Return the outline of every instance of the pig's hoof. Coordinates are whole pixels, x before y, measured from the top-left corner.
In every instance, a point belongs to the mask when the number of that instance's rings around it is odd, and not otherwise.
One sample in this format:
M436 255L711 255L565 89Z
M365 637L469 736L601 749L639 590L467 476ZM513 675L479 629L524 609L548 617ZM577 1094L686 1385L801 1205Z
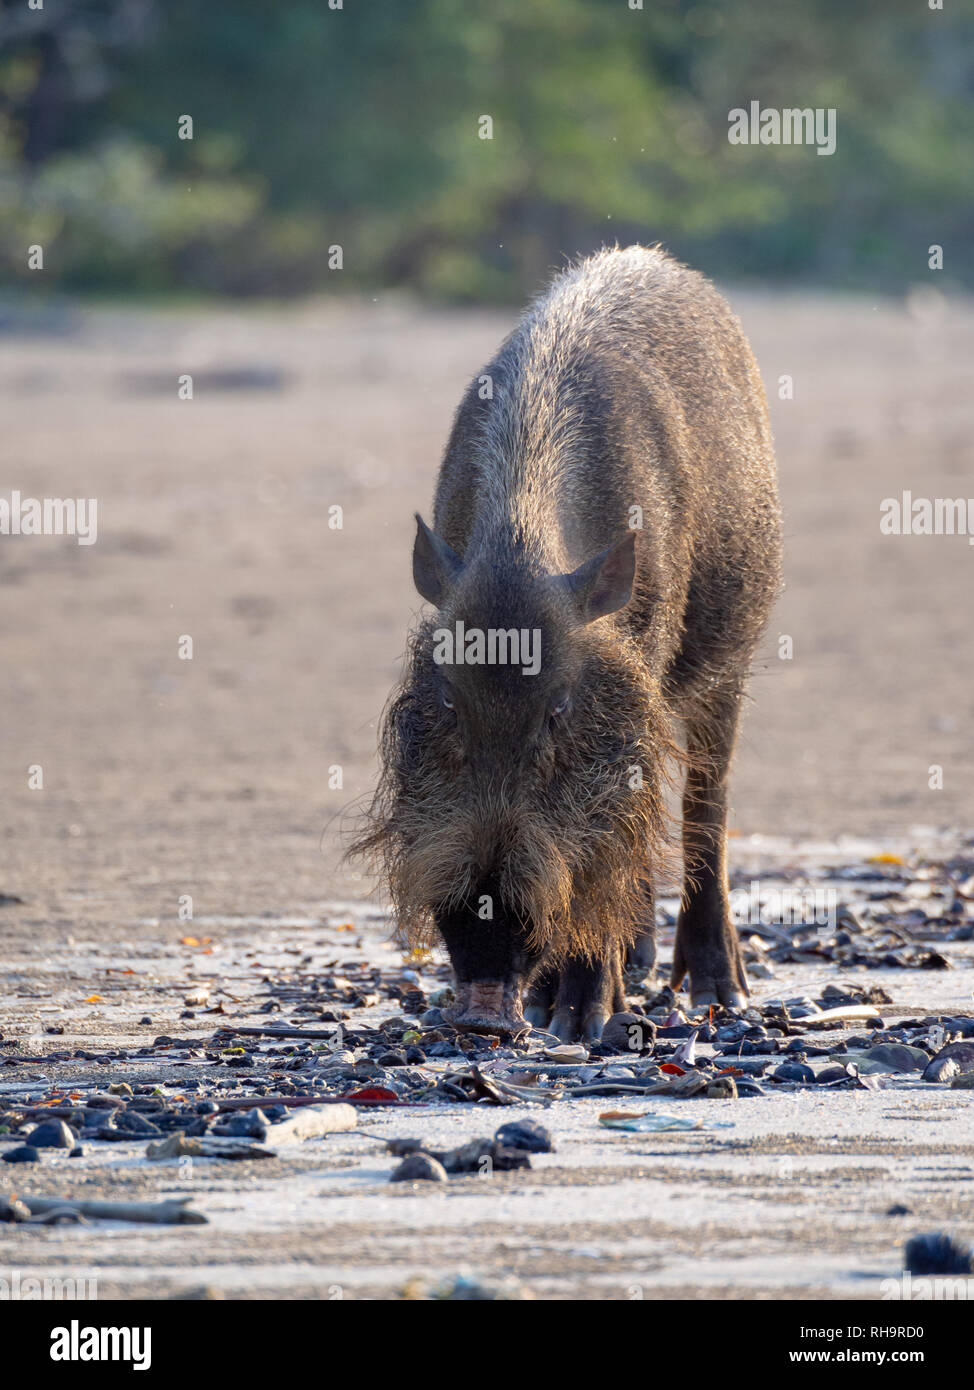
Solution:
M588 1044L595 1044L601 1041L604 1026L609 1015L604 1009L600 1008L588 1014L583 1022L581 1033L581 1042Z
M573 1009L561 1009L555 1013L547 1030L556 1035L562 1043L581 1042L585 1044L594 1044L600 1041L608 1013L601 1006L582 1017Z
M524 1011L525 1020L531 1027L547 1031L549 1025L550 1009L536 1004L527 1006Z
M579 1020L577 1014L572 1009L561 1009L554 1014L548 1027L548 1031L555 1035L563 1043L571 1043L577 1040L579 1029Z
M722 1005L729 1009L739 1010L747 1007L747 995L735 984L722 982L715 984L704 984L699 987L691 987L691 1002L694 1007L718 1006Z

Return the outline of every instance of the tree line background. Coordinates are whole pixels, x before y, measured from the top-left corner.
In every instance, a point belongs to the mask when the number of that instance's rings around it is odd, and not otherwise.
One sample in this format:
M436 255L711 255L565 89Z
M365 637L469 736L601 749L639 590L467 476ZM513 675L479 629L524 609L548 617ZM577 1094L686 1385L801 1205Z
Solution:
M969 0L945 0L942 12L922 0L651 0L634 11L627 0L347 0L334 11L327 0L42 0L7 0L0 18L0 268L7 283L27 283L27 246L44 246L45 286L90 293L287 295L353 286L407 286L430 297L508 302L536 289L552 265L608 240L657 240L714 275L894 289L927 275L927 246L944 245L946 278L970 285L974 200L971 118L974 89L974 12ZM813 147L731 146L727 112L754 99L764 106L837 108L836 154L819 157ZM343 247L343 275L328 270L328 247ZM176 137L182 115L193 117L194 139ZM493 140L478 138L482 115L493 120Z

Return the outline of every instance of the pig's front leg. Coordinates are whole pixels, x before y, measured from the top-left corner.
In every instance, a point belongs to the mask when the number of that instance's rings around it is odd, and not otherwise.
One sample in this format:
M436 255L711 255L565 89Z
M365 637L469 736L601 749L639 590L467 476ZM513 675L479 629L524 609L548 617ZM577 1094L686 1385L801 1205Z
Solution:
M606 959L594 962L584 957L570 958L557 970L546 968L532 984L528 994L525 1017L532 1025L553 1032L563 1043L594 1043L599 1041L605 1023L611 1015L624 1009L621 949L613 946Z

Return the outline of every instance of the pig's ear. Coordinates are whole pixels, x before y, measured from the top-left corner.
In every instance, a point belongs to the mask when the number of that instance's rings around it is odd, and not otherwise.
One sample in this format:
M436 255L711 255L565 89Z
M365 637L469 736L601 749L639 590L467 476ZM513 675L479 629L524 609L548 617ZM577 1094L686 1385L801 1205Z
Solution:
M635 532L630 532L624 539L588 561L571 573L559 577L559 582L571 595L581 622L587 623L619 610L627 604L631 598L635 572Z
M448 589L462 569L462 561L449 545L427 526L417 512L417 532L414 544L412 564L415 587L423 598L438 607L442 606Z

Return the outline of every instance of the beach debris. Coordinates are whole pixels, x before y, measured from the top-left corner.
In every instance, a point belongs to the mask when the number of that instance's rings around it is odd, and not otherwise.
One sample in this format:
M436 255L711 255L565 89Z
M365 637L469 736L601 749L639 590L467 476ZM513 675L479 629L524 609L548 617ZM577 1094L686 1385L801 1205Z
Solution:
M77 1141L77 1136L62 1119L52 1119L41 1122L32 1129L27 1137L29 1146L35 1149L45 1148L72 1149Z
M19 1223L29 1220L31 1214L29 1208L15 1195L8 1198L0 1198L0 1222L13 1223Z
M968 1246L941 1232L915 1235L904 1246L904 1269L915 1275L966 1275L974 1273L974 1254Z
M162 1141L147 1144L146 1157L151 1161L160 1161L172 1158L191 1157L236 1160L276 1158L276 1150L265 1148L242 1139L211 1137L188 1137L181 1132L175 1132Z
M512 1275L484 1279L462 1274L451 1281L444 1281L436 1285L431 1294L432 1299L440 1301L529 1301L535 1298L534 1293Z
M486 1176L495 1171L508 1171L531 1168L529 1152L551 1152L553 1148L549 1131L528 1121L500 1127L492 1139L485 1137L472 1139L452 1150L442 1151L433 1149L423 1141L411 1138L391 1139L386 1142L387 1151L395 1156L407 1158L421 1155L434 1160L448 1174L479 1173Z
M521 1148L508 1147L494 1139L472 1139L454 1150L434 1155L448 1174L478 1173L486 1175L494 1171L509 1171L532 1168L529 1153Z
M947 1081L961 1073L974 1070L974 1042L956 1041L947 1044L940 1049L924 1068L922 1077L923 1081L940 1082Z
M843 1054L834 1054L832 1060L856 1064L860 1074L883 1074L919 1072L924 1070L930 1060L928 1054L921 1049L900 1043L881 1043L863 1050L850 1050Z
M420 1150L407 1156L390 1175L390 1182L410 1182L421 1181L448 1182L448 1175L442 1164L430 1154Z
M641 1015L632 1012L624 1011L612 1015L605 1023L600 1043L603 1050L635 1054L651 1050L655 1043L657 1028L653 1021Z
M711 1076L702 1072L692 1071L684 1072L678 1069L676 1073L642 1083L607 1080L573 1087L565 1093L572 1097L586 1095L604 1096L617 1095L646 1096L661 1096L686 1098L706 1092Z
M699 1030L694 1030L689 1037L680 1043L670 1058L670 1065L694 1067L696 1051L695 1047Z
M188 1204L193 1200L190 1196L168 1199L158 1202L125 1202L33 1197L20 1194L19 1199L28 1209L32 1216L68 1209L90 1220L114 1220L137 1223L160 1224L207 1224L208 1217L189 1208Z
M337 1104L314 1107L310 1106L296 1110L285 1119L272 1125L269 1132L270 1141L277 1144L303 1140L355 1129L358 1122L357 1112L352 1105Z
M816 1076L814 1070L807 1064L795 1061L782 1063L768 1078L776 1082L795 1083L806 1085L815 1084Z
M556 1062L584 1062L588 1060L589 1052L587 1048L579 1044L558 1044L544 1049L540 1055L544 1058Z
M640 1113L608 1112L599 1115L598 1120L599 1124L606 1128L637 1132L658 1133L672 1131L711 1130L735 1127L732 1121L706 1121L701 1118L681 1117L661 1112L648 1111Z
M246 1111L238 1111L221 1118L212 1128L211 1133L215 1136L241 1138L252 1138L261 1142L267 1139L270 1122L262 1110L256 1107Z
M399 1292L399 1298L408 1301L529 1301L535 1299L535 1294L512 1275L484 1278L464 1272L452 1278L441 1281L431 1287L427 1280L418 1277L408 1281Z
M815 1026L844 1023L865 1022L881 1019L880 1010L873 1005L843 1005L823 1009L811 1015L806 1015Z
M727 1075L717 1076L717 1077L710 1081L704 1094L707 1099L737 1099L739 1095L737 1084L733 1076Z
M45 1212L30 1216L29 1220L31 1224L42 1225L88 1225L87 1218L76 1208L69 1205L58 1205Z
M505 1123L498 1128L494 1137L496 1142L508 1148L537 1153L549 1153L554 1151L554 1145L550 1131L536 1120L528 1117L522 1120Z

